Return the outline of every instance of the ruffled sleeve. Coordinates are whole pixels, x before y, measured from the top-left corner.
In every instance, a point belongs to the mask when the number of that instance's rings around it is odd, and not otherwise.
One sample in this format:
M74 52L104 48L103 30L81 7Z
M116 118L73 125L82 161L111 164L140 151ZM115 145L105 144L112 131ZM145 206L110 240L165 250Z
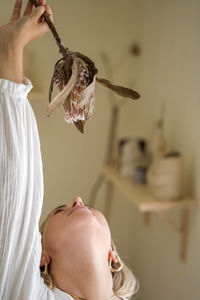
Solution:
M28 94L32 88L32 84L30 80L28 78L24 78L24 83L16 83L8 80L2 79L0 79L0 94L8 95L11 96L15 97L15 96L23 98L26 98Z

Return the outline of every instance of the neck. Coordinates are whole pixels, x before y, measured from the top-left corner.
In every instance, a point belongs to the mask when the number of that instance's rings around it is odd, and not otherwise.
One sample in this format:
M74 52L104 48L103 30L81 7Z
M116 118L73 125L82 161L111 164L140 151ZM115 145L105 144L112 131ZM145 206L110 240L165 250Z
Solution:
M56 284L58 288L65 292L79 297L88 300L101 300L118 299L113 296L113 285L112 276L108 264L108 254L102 255L101 251L96 251L94 256L94 251L90 251L87 249L85 256L80 258L80 251L74 253L69 256L65 253L55 256L51 263L51 275ZM65 257L72 257L73 259L69 261Z

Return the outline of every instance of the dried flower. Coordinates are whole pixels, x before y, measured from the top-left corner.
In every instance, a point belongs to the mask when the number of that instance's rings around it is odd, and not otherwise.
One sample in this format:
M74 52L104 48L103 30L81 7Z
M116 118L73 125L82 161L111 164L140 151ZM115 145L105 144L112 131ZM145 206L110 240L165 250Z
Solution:
M79 53L68 51L66 51L66 56L61 59L56 63L54 72L50 87L49 96L49 103L47 114L49 116L61 105L63 105L65 110L65 119L67 123L74 123L77 128L82 132L84 131L84 127L85 121L89 120L93 114L94 108L95 96L94 92L95 86L97 69L95 67L94 63L88 58ZM52 94L54 83L60 91L52 101L51 98Z
M95 66L94 62L86 56L77 52L69 51L62 42L56 30L54 25L49 18L46 12L44 14L44 19L48 24L52 32L63 57L56 63L49 91L49 104L46 115L51 116L56 109L62 105L63 105L65 112L65 119L67 123L72 123L77 127L80 132L84 132L85 121L90 119L94 111L95 94L94 93L96 81L115 92L120 96L127 97L134 99L137 99L141 96L136 92L127 88L111 84L108 80L95 77L98 71ZM59 90L59 92L52 101L52 95L54 84ZM39 6L37 0L31 0L35 6Z

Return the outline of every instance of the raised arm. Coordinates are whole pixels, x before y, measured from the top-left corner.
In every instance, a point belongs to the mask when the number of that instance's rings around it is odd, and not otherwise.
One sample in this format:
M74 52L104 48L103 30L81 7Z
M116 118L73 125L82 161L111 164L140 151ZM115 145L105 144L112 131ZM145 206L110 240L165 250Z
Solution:
M7 25L0 27L0 62L1 60L0 69L0 78L8 79L15 82L19 83L23 83L23 51L25 46L32 41L40 37L50 30L48 26L45 22L41 22L41 17L46 9L52 20L52 14L51 10L49 6L45 4L45 0L39 1L42 5L33 10L33 4L29 1L25 10L23 17L20 17L22 2L22 0L17 0L14 7L12 15L10 21Z
M46 299L42 296L38 297L39 268L41 251L40 236L38 229L38 223L42 207L43 193L43 182L42 163L40 149L40 144L35 116L27 99L27 95L32 86L29 80L23 78L23 51L25 46L31 41L41 36L48 31L48 27L46 23L41 23L41 17L46 7L46 11L51 14L50 8L47 6L33 9L32 4L28 2L24 16L20 18L20 13L22 1L18 0L15 5L13 13L10 21L7 25L0 27L0 300L33 300ZM44 5L44 1L39 2Z

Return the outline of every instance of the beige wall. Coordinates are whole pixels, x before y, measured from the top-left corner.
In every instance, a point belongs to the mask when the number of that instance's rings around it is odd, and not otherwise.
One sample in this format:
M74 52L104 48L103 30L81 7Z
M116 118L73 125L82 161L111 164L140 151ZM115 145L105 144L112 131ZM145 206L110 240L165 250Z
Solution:
M177 149L181 151L184 157L185 177L185 190L192 192L199 202L200 192L199 183L200 177L200 165L199 150L200 146L199 121L200 104L199 100L200 90L199 80L200 76L200 40L199 36L200 24L199 12L200 2L196 1L156 1L134 1L135 9L138 16L136 34L143 50L143 54L137 67L136 74L137 86L143 95L141 103L137 105L127 105L123 112L120 129L120 135L132 134L151 138L153 121L158 117L161 103L165 101L166 113L165 133L169 143L169 149ZM142 216L123 198L116 195L116 205L113 212L112 227L116 237L120 234L119 244L125 257L129 257L133 269L141 281L141 300L200 300L199 276L200 272L200 242L199 238L200 220L199 210L191 214L190 232L188 250L188 259L186 264L182 263L178 256L180 242L175 233L161 220L157 216L153 216L151 226L147 229L143 224ZM175 220L179 222L179 214L170 214ZM119 210L124 224L123 228L119 219Z
M114 75L114 82L130 85L139 90L142 95L141 101L137 103L128 102L122 109L119 127L119 136L137 135L150 139L153 131L153 123L158 116L161 103L165 100L166 112L165 133L169 143L169 149L181 150L184 158L185 174L185 190L193 193L199 201L200 195L200 159L199 150L200 146L199 125L200 104L199 100L200 90L200 2L196 0L149 0L70 1L62 0L56 1L50 0L54 13L54 20L65 43L70 49L82 52L95 60L101 75L106 75L99 55L103 50L110 56L112 64L122 62ZM116 192L111 221L111 231L122 256L132 269L141 282L140 300L200 300L199 276L200 272L200 214L199 210L191 214L190 232L188 250L188 261L184 265L179 258L179 240L176 234L161 220L156 216L152 217L151 227L147 228L143 224L143 216L120 195ZM63 120L64 114L62 108L50 120L45 117L47 98L31 100L38 121L44 166L45 188L44 208L42 215L42 220L52 208L64 202L70 202L75 194L81 195L86 202L90 191L103 161L108 133L110 114L110 107L106 91L97 85L96 94L96 113L86 127L86 132L83 136L72 126L67 125ZM28 46L27 51L35 53L34 63L27 75L47 94L48 87L54 64L59 57L55 44L50 33L41 40ZM142 49L142 56L138 58L131 57L127 52L132 41L138 41ZM12 4L5 1L1 5L1 16L2 24L6 21ZM97 207L103 210L104 187L98 195ZM170 215L179 221L179 214Z

